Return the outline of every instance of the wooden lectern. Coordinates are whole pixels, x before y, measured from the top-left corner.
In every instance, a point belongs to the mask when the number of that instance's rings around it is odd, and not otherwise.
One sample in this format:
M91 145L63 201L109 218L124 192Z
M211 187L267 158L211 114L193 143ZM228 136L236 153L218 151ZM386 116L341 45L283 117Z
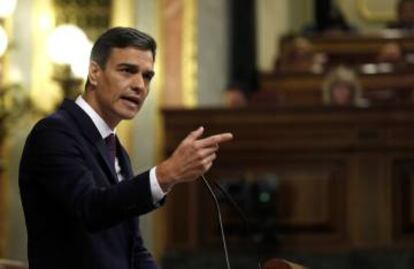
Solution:
M286 260L274 258L267 261L264 266L264 269L307 269L307 268L301 265L296 264L291 262L286 261Z

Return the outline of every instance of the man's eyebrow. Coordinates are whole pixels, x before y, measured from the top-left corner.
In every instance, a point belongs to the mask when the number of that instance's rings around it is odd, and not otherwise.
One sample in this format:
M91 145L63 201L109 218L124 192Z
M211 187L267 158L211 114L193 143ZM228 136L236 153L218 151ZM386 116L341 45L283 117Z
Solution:
M138 66L134 64L126 63L120 63L116 66L119 67L125 67L134 69L138 69Z
M138 65L133 64L129 63L120 63L116 66L119 68L126 68L134 70L134 71L139 69ZM143 70L143 72L152 77L155 75L155 71L151 69L147 71Z

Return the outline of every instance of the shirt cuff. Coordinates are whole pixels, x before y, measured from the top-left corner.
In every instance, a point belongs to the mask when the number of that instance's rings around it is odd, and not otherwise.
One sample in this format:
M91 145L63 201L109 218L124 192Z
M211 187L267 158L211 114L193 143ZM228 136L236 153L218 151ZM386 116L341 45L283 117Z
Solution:
M153 167L150 171L150 186L154 205L158 206L160 201L163 199L166 194L167 193L164 193L159 184L155 171L156 167Z

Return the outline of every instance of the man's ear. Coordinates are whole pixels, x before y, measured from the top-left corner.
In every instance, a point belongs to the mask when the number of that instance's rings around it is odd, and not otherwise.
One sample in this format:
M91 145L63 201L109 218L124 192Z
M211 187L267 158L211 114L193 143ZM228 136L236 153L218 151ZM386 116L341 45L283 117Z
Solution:
M98 83L98 78L100 74L101 69L99 65L95 62L94 61L90 61L88 74L88 78L90 85L96 87Z

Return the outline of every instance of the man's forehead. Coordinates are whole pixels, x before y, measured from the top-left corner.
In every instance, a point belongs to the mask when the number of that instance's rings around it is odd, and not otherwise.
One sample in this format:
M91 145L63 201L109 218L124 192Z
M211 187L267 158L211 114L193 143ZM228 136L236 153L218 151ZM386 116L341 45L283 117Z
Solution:
M131 58L131 56L136 56L138 60L139 59L152 60L150 61L154 62L154 57L152 51L129 46L129 47L122 48L118 48L116 47L111 49L108 57L108 61L112 59L113 60L119 59L120 60L124 59L134 60L134 57Z

